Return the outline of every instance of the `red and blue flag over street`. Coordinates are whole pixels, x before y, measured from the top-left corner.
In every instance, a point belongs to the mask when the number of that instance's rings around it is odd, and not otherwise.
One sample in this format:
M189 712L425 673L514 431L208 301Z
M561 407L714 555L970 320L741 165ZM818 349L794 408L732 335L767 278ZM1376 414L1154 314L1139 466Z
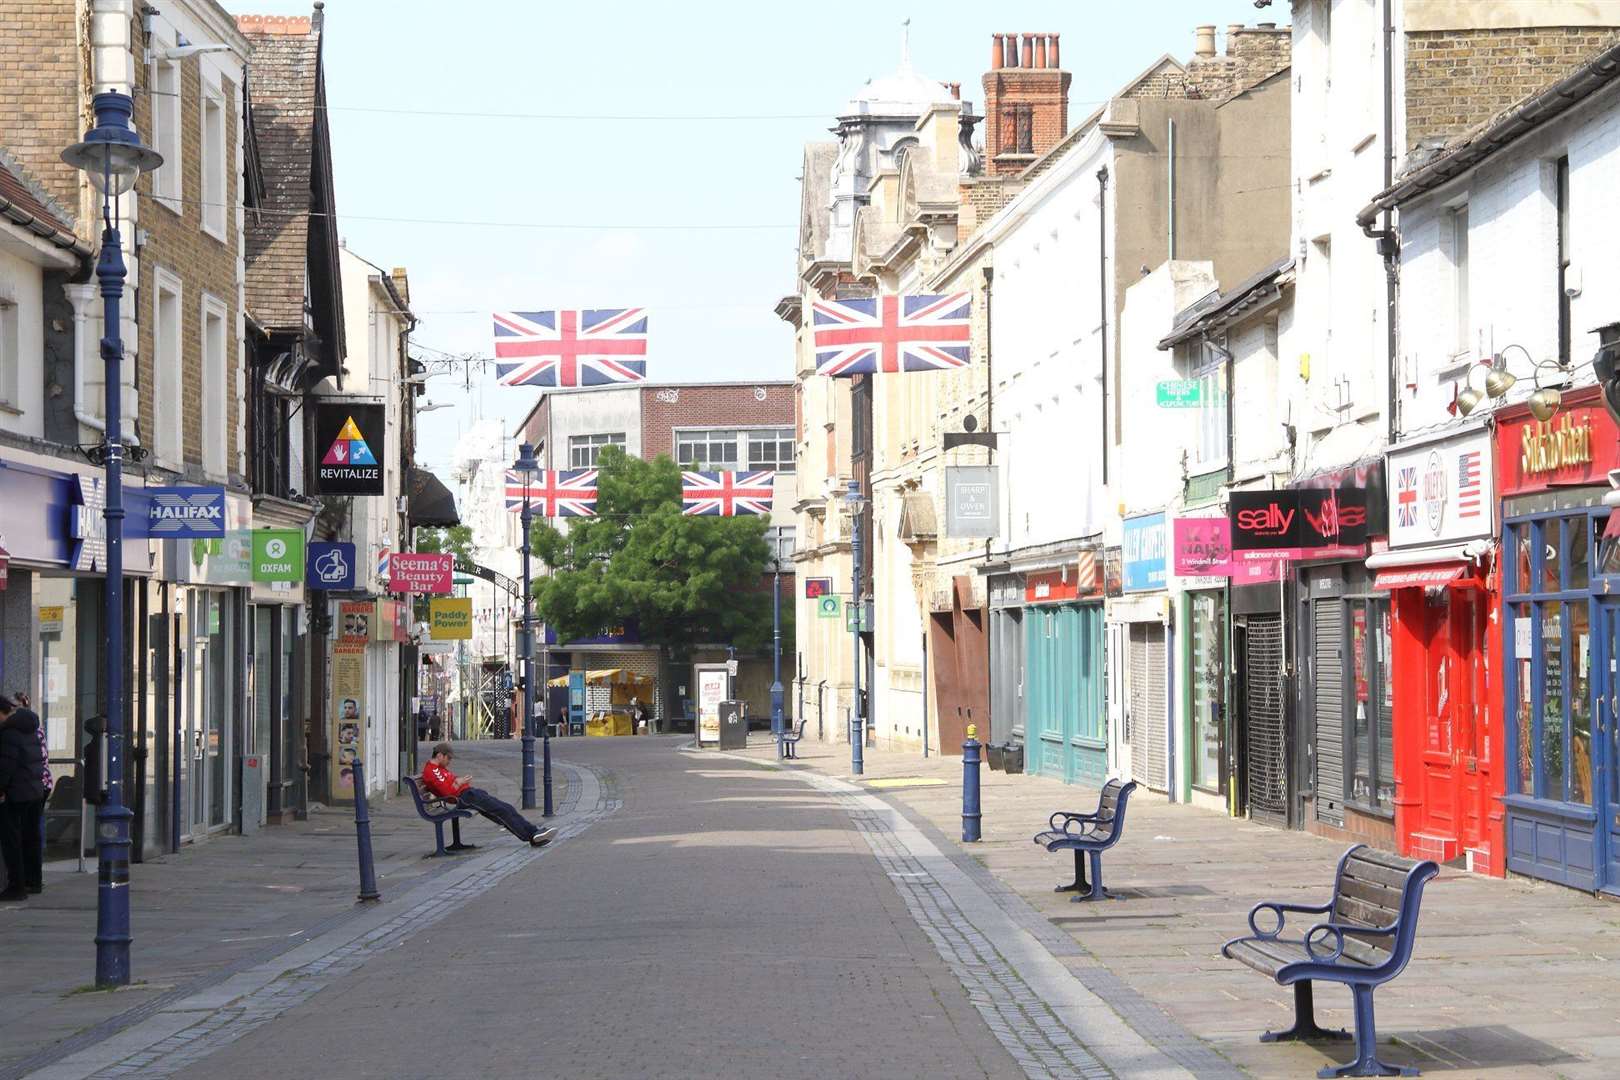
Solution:
M877 372L923 371L962 368L969 364L971 295L964 292L940 295L887 295L874 298L814 301L812 312L817 375L848 376Z
M527 496L532 512L543 517L595 517L598 469L578 469L573 470L535 470L530 484L524 485L522 473L517 470L506 470L506 506L509 511L520 511Z
M646 308L495 312L493 316L495 356L499 383L510 386L525 385L566 388L645 381L648 322Z
M716 472L682 471L683 514L694 516L720 516L769 515L772 509L775 473L771 471L735 472L726 471Z

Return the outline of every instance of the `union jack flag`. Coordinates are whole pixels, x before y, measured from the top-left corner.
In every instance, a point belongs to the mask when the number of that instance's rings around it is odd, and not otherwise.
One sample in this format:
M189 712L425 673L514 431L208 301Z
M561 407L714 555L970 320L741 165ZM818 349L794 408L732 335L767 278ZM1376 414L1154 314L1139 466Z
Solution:
M495 312L493 318L498 380L502 385L531 385L565 388L645 381L648 322L645 308L516 312Z
M598 469L579 469L574 470L535 470L531 483L525 486L521 473L515 469L505 471L507 511L521 511L527 493L532 512L544 517L595 517Z
M971 296L966 292L941 295L887 295L874 298L814 301L812 312L817 375L848 376L867 373L953 369L969 365Z
M728 471L714 472L682 471L683 514L695 516L769 515L772 509L775 473L771 471L733 472Z
M1397 476L1397 519L1402 528L1412 528L1418 523L1418 493L1417 466L1400 467Z

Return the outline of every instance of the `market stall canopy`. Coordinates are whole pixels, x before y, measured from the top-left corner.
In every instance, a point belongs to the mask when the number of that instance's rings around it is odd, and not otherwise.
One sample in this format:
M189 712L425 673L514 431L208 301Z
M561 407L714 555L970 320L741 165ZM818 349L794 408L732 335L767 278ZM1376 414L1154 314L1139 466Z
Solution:
M408 506L410 523L414 526L432 526L445 527L457 525L460 521L453 494L433 473L411 465L409 472Z
M626 687L634 689L651 689L654 681L651 677L640 675L623 668L589 670L585 672L585 683L590 686L603 686ZM566 687L569 683L569 673L550 680L549 685L555 687Z

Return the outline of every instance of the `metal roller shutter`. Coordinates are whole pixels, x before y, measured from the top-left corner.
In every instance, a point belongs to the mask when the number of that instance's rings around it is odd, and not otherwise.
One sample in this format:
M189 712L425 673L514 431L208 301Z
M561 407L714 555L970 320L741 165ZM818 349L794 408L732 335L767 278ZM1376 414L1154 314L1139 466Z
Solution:
M1148 677L1148 709L1153 737L1149 745L1150 775L1156 783L1149 783L1151 789L1167 791L1169 786L1167 741L1168 735L1166 634L1163 625L1151 624L1147 627Z
M1316 732L1314 751L1315 767L1315 811L1317 820L1336 825L1344 825L1343 799L1344 795L1344 606L1341 600L1316 600L1313 605L1314 705Z
M1283 633L1280 615L1250 616L1247 623L1247 653L1244 672L1247 712L1247 787L1250 818L1282 827L1288 826L1287 750L1283 686Z
M1141 767L1133 770L1137 778L1152 791L1167 791L1167 750L1165 645L1164 628L1156 624L1138 623L1129 626L1129 700L1133 749L1140 748L1143 754Z

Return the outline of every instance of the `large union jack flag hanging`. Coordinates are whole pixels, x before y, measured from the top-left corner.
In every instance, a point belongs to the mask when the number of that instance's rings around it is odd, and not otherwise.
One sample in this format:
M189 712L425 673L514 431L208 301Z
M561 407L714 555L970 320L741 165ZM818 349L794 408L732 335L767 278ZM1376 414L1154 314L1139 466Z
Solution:
M531 481L526 487L518 470L506 470L506 506L509 511L521 511L526 495L533 513L543 517L595 517L598 469L580 469L576 470L535 470Z
M529 385L565 388L645 381L648 322L645 308L494 312L494 344L498 381L503 385Z
M970 360L970 294L964 292L944 295L887 295L869 299L817 300L812 306L817 375L848 376L868 373L952 369L967 366Z
M683 512L687 515L705 516L769 515L772 509L775 473L771 471L733 472L712 472L682 471Z

